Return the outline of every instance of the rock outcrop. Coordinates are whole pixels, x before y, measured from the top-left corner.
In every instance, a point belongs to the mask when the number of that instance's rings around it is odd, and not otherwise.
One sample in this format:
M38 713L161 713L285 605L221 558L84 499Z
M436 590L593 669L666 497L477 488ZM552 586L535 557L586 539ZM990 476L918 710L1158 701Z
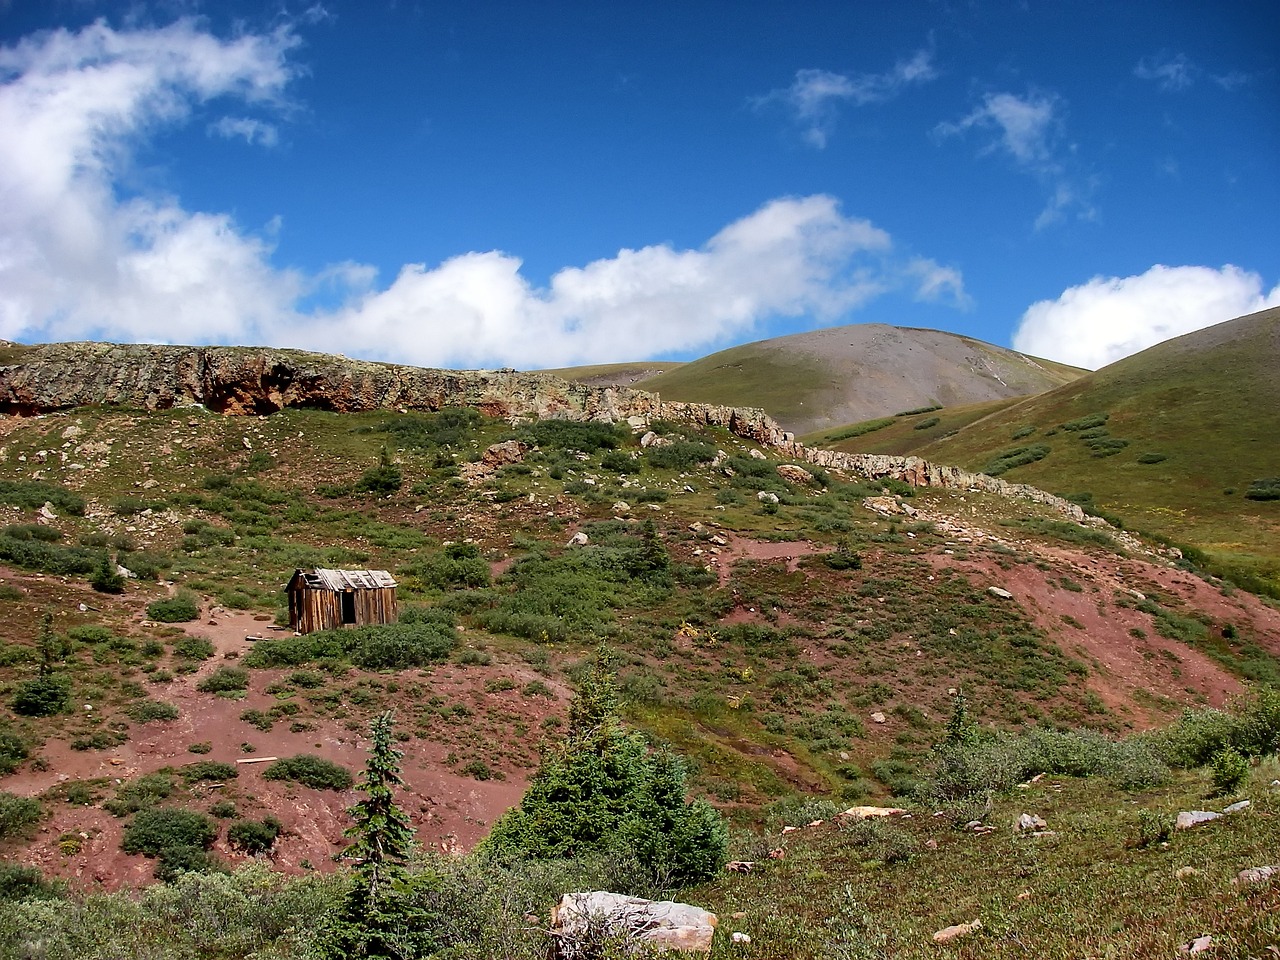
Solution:
M503 419L550 418L643 424L660 419L718 428L778 451L782 456L823 469L879 480L898 480L914 486L972 490L1041 503L1078 522L1106 526L1103 521L1085 515L1079 506L1037 488L912 457L859 454L805 447L761 409L686 402L664 402L657 394L626 388L594 387L549 375L509 370L450 371L368 361L288 349L138 345L80 342L28 346L10 345L4 352L13 362L0 366L0 413L32 415L86 406L120 406L156 410L195 405L228 415L269 414L291 406L345 412L377 410L432 411L463 405Z

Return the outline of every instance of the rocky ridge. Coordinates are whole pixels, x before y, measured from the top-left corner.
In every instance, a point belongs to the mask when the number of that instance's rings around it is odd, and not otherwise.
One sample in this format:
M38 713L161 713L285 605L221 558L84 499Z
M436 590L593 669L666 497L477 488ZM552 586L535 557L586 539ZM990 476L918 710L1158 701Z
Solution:
M1037 488L912 457L847 453L806 447L761 409L664 400L658 394L622 387L594 387L545 374L500 370L451 371L359 360L287 349L116 344L81 342L26 346L5 344L0 349L11 362L0 367L0 413L27 416L93 405L124 406L155 410L197 405L227 415L268 414L292 406L343 412L378 410L431 411L466 405L491 416L512 419L531 417L632 423L636 427L660 419L717 427L776 450L784 456L829 470L876 479L892 478L916 486L972 490L1041 503L1079 523L1097 522L1075 504Z

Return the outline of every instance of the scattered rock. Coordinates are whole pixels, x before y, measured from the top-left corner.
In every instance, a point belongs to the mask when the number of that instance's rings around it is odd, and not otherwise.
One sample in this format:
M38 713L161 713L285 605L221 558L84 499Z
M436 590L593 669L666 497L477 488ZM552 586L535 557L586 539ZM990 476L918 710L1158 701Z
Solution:
M870 718L874 723L881 724L888 722L883 712L877 711L871 714Z
M995 586L990 586L987 591L989 594L1000 599L1013 599L1013 594L1006 590Z
M688 529L697 536L702 536L708 532L706 526L698 520L688 525Z
M855 819L879 818L904 815L907 811L902 808L895 808L872 806L853 806L844 811L838 816Z
M1024 833L1028 832L1045 830L1047 827L1047 822L1037 815L1022 813L1018 819L1016 825L1017 830Z
M758 459L762 460L767 459L767 456L760 450L756 448L752 448L749 452L750 457L754 459Z
M1184 866L1175 871L1175 878L1180 879L1185 879L1191 877L1200 875L1200 871L1196 868L1189 866Z
M621 937L645 948L661 951L673 950L706 954L710 952L714 933L718 920L715 914L691 905L670 901L654 901L602 891L565 894L553 910L550 932L553 939L552 956L564 960L574 960L594 955L595 939L600 933Z
M579 531L574 534L567 543L566 546L579 546L589 544L589 537L585 532Z
M1234 814L1248 809L1251 805L1251 801L1247 799L1230 804L1223 809L1223 814Z
M731 938L732 942L736 944L751 944L751 937L745 933L736 931L732 933Z
M814 475L810 472L801 467L790 464L779 464L776 468L777 473L785 480L792 483L803 484L810 484L814 482Z
M982 928L980 920L976 919L970 922L950 926L935 932L932 937L934 943L943 944L968 935Z
M631 507L627 502L619 500L613 503L612 508L612 512L617 515L625 515L630 513Z
M1205 952L1212 949L1214 945L1213 937L1209 935L1205 935L1194 939L1185 943L1179 947L1179 953L1186 955L1193 955Z
M755 861L731 861L726 863L724 869L729 872L742 873L749 873L753 871L755 867Z
M47 521L58 519L58 515L53 511L51 502L46 501L39 510L39 516Z
M1257 867L1242 869L1233 880L1234 885L1249 885L1265 883L1275 876L1280 876L1280 865L1269 865Z
M760 502L776 504L780 502L777 494L767 491L762 491L757 492L757 497Z
M1175 826L1176 830L1185 830L1221 818L1223 814L1210 811L1184 811L1177 815Z

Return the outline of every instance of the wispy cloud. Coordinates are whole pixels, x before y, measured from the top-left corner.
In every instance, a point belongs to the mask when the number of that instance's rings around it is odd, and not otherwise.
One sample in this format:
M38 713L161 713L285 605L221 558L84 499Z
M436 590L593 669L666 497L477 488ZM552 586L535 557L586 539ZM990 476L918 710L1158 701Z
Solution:
M52 32L0 50L0 269L0 337L21 340L82 339L203 343L263 343L314 348L420 364L545 366L657 355L722 342L779 316L838 323L888 291L960 307L968 303L959 271L898 252L889 234L863 218L846 215L831 196L779 197L724 227L694 249L657 244L557 271L545 288L525 278L519 257L501 251L467 252L435 265L407 264L384 286L373 267L353 259L311 274L278 268L271 262L279 221L249 232L224 213L187 210L176 196L121 191L143 137L161 127L189 122L197 105L238 107L210 125L211 134L268 143L275 126L241 116L240 106L288 106L287 86L298 71L289 57L297 42L291 30L219 40L190 19L162 29L115 30L100 22L79 32ZM303 307L316 294L335 307L320 310ZM903 78L928 72L919 64L901 69Z
M818 149L825 148L838 120L840 106L846 104L860 106L890 100L907 88L934 80L938 74L933 64L931 51L921 49L908 59L899 61L886 73L850 75L818 69L799 69L791 85L753 99L752 104L758 109L781 106L799 128L806 142Z
M1064 102L1055 95L1033 91L1023 96L1008 92L988 93L970 113L958 120L939 123L932 132L937 139L965 136L975 132L987 135L980 155L1005 154L1021 172L1038 177L1050 191L1047 204L1035 220L1035 228L1041 229L1071 215L1087 220L1096 218L1097 213L1091 202L1092 184L1071 172L1073 146L1065 142Z
M1138 277L1097 277L1065 291L1055 300L1038 302L1025 311L1012 342L1018 351L1092 369L1101 367L1170 338L1280 304L1280 284L1265 293L1262 277L1229 264L1219 269L1202 266L1154 266Z
M1188 89L1193 85L1198 70L1183 53L1163 52L1157 55L1141 59L1134 69L1134 75L1140 79L1155 82L1160 90L1167 92L1178 92Z
M273 124L252 118L228 116L210 124L207 129L210 134L229 139L243 138L247 143L271 147L277 145L279 138L278 128Z

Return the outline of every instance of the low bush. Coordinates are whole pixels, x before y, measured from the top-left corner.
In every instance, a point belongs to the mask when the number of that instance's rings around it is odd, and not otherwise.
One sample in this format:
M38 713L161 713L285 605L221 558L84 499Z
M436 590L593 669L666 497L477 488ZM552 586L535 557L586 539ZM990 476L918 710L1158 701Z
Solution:
M25 741L16 733L3 726L0 726L0 776L13 772L23 760L29 756L29 750Z
M218 833L217 825L207 816L195 811L173 808L154 808L139 811L125 829L121 842L121 849L129 854L139 853L151 857L159 856L166 849L176 847L192 847L198 849L206 849L211 846Z
M36 799L18 796L12 793L0 791L0 840L24 834L44 817L44 811L41 803Z
M689 470L715 459L717 452L716 448L708 444L697 441L677 440L669 444L652 446L646 449L644 458L650 466L656 469L681 470Z
M207 638L201 637L184 636L178 639L173 645L173 653L178 659L192 661L201 661L206 660L213 656L216 651L214 645Z
M198 598L188 590L179 590L175 596L153 602L147 606L147 615L150 619L168 623L193 621L199 617L199 607Z
M16 481L0 480L0 502L34 510L40 509L45 503L49 503L56 511L77 516L84 516L86 504L84 497L56 483L33 481Z
M282 824L274 817L268 817L262 821L240 820L228 829L227 840L232 847L250 855L265 853L271 849L282 830Z
M218 667L211 673L197 683L196 688L200 692L218 693L247 690L249 682L249 675L247 670L243 668L223 665Z
M131 720L139 723L143 723L176 719L180 714L177 707L169 703L146 699L131 705L127 712Z
M1251 482L1244 495L1248 499L1258 501L1269 501L1280 500L1280 477L1255 479Z
M1250 768L1249 760L1229 745L1219 750L1213 757L1210 763L1211 775L1215 791L1219 795L1229 795L1235 793L1248 779Z
M1153 452L1149 452L1138 455L1137 462L1141 464L1154 464L1162 462L1168 459L1168 455L1163 453Z
M237 778L238 771L234 764L218 761L199 761L185 765L177 772L188 784L203 781L219 782Z
M156 772L120 784L116 790L116 796L104 803L104 808L115 816L120 817L151 808L170 795L174 787L174 780L168 773Z
M353 775L346 768L317 756L306 754L300 754L292 757L281 759L269 765L263 774L264 778L272 780L291 781L318 789L343 790L349 789L354 783Z
M400 623L321 631L298 637L289 637L258 642L243 662L253 668L291 667L322 660L348 660L363 668L372 670L387 669L398 670L445 661L458 643L454 614L439 608L411 608L405 611Z
M1042 460L1050 454L1051 448L1044 444L1037 444L1006 449L991 459L982 471L991 476L998 476L1014 468Z
M40 869L7 862L0 862L0 903L15 903L19 901L50 900L59 899L62 895L62 888L57 882L46 880Z
M14 712L21 715L35 717L45 717L65 712L70 705L71 683L67 677L56 674L44 674L18 685L10 704Z
M1091 430L1102 426L1109 420L1110 414L1103 412L1089 415L1061 424L1061 429L1074 432Z
M941 422L941 418L934 416L936 417L929 417L916 423L913 427L914 430L925 430L936 426Z

